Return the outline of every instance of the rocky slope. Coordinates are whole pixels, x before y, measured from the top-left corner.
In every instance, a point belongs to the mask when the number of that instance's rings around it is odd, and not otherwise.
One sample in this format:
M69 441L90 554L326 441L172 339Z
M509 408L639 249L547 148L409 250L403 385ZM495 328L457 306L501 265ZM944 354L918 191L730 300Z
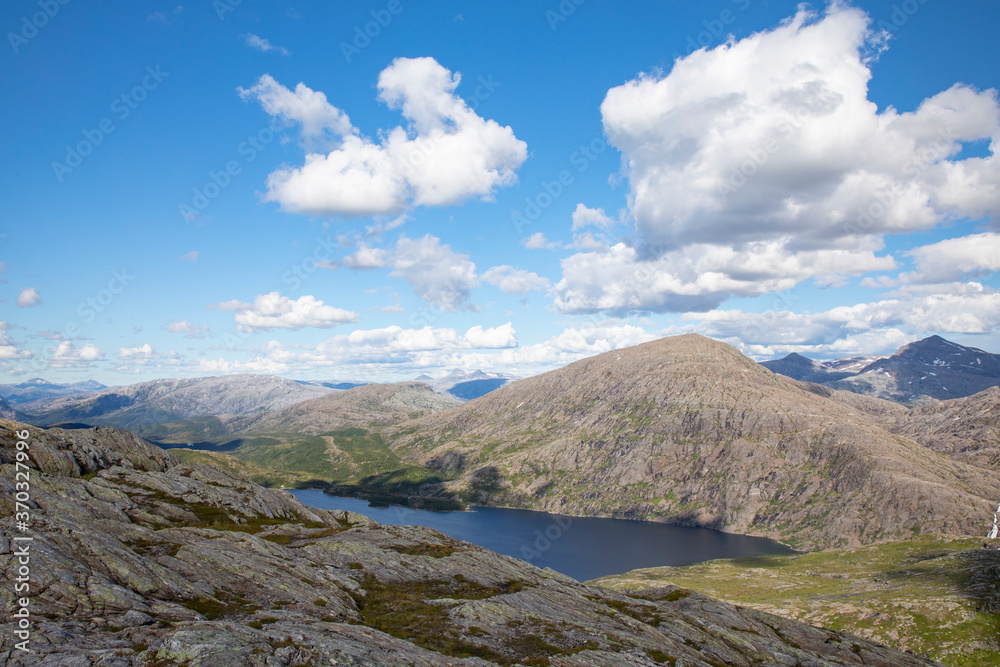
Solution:
M933 664L836 631L822 630L754 610L735 607L671 585L624 594L584 584L419 527L382 527L360 516L309 509L284 492L266 490L212 466L188 466L128 433L106 428L82 431L42 430L0 421L1 504L0 560L6 573L13 571L25 543L30 550L30 634L27 654L5 643L0 663L11 666L44 665L275 667L298 665L427 665L685 666L782 664L907 666ZM29 530L14 525L14 466L19 438L27 442L31 469ZM18 604L10 586L0 589L5 637L14 637Z
M961 346L936 335L904 346L890 357L877 360L865 367L856 375L826 384L832 387L895 401L908 405L921 405L936 400L946 400L968 396L1000 384L1000 355L992 354L976 348Z
M327 394L334 390L319 386L307 386L280 377L256 375L235 375L231 376L186 379L165 379L114 388L81 397L66 397L26 403L19 409L33 416L33 422L43 426L70 422L131 428L208 415L243 415L276 409Z
M695 334L665 339L592 357L552 372L518 381L455 409L431 415L396 428L393 445L399 455L435 468L456 480L448 487L476 502L546 510L579 515L643 518L771 537L802 548L853 546L911 533L980 534L1000 492L1000 475L952 460L884 428L872 413L873 401L853 404L825 387L801 383L768 371L731 347Z
M1000 387L993 387L972 396L935 403L919 407L901 414L892 430L954 459L995 471L1000 468Z

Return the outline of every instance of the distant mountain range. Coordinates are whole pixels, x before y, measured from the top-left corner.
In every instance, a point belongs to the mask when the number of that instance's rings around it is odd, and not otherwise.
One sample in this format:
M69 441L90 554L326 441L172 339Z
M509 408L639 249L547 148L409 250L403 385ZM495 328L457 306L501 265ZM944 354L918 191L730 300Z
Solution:
M419 376L414 380L428 385L436 392L442 394L448 394L463 401L472 400L488 393L512 381L520 379L516 376L501 373L478 370L471 372L467 372L460 370L453 370L443 377L435 379L425 374Z
M975 348L963 346L938 336L931 337L905 345L889 358L857 357L820 363L794 353L777 360L762 362L762 365L777 373L799 380L823 384L830 387L890 400L906 405L920 405L939 400L947 400L969 396L993 386L1000 386L1000 356Z
M37 400L20 406L20 410L29 414L33 423L44 426L65 423L78 423L136 429L145 426L200 416L243 415L272 410L330 393L335 390L320 386L309 386L276 376L234 375L219 377L156 380L87 394Z
M69 384L55 384L40 378L35 378L18 384L0 384L0 396L12 406L16 406L37 400L97 391L108 388L97 381L90 380Z

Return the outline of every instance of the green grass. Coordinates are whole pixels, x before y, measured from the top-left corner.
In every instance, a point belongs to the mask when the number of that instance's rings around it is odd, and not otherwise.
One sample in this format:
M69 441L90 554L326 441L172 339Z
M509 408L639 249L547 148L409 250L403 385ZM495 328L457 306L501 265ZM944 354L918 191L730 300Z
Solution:
M910 650L958 667L974 667L1000 664L996 641L1000 633L1000 552L982 549L983 539L923 536L844 551L720 560L684 567L643 569L591 582L619 590L633 590L671 583L735 603L827 628L849 632L903 650Z

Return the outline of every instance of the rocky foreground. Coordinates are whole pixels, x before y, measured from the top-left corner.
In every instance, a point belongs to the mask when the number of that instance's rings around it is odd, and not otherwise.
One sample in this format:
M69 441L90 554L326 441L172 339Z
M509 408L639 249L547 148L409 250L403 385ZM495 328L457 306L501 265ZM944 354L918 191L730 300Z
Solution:
M15 648L19 604L10 585L1 589L3 645L0 665L200 665L216 667L319 665L650 665L935 665L840 632L822 630L754 610L732 606L672 585L626 594L593 587L423 528L381 526L359 515L309 509L284 492L265 489L217 467L185 465L128 432L105 428L82 431L43 430L0 420L3 519L0 523L0 560L6 573L14 573L23 543L13 538L30 535L30 654ZM30 530L21 532L14 523L16 444L25 429L30 457Z

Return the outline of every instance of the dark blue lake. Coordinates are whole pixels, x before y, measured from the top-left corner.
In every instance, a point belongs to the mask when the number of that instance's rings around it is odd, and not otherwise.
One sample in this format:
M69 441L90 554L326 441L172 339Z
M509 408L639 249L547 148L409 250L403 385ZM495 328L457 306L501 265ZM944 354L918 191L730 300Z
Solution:
M291 490L303 504L322 509L347 510L365 515L382 524L427 526L438 530L454 538L476 544L502 554L522 559L540 567L549 567L580 581L645 567L686 565L706 560L794 553L790 548L769 539L724 533L710 529L673 526L655 522L602 518L571 517L527 510L477 507L465 512L426 511L397 506L382 508L369 507L366 501L327 495L317 490Z

